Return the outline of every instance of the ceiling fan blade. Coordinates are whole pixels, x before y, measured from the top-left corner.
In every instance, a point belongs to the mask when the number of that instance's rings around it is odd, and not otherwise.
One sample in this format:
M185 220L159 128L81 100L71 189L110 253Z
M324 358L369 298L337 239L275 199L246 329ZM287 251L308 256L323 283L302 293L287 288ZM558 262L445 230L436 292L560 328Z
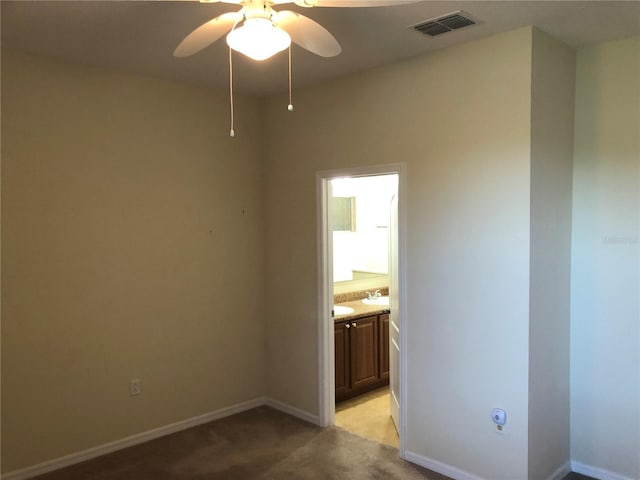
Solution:
M294 0L296 5L304 7L367 7L390 6L414 3L422 0Z
M307 17L292 11L283 11L274 16L274 23L280 28L289 34L293 42L308 50L313 53L323 57L332 57L340 54L342 50L340 45L333 35L318 23Z
M213 43L233 27L233 25L244 18L242 12L229 12L221 15L200 26L188 35L178 46L174 52L174 56L179 57L184 57L192 55L198 52Z

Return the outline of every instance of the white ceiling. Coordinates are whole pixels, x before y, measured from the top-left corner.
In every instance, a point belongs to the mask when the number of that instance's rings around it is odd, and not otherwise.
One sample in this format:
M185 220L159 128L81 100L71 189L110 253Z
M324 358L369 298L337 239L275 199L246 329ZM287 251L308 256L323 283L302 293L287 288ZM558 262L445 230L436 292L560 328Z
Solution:
M422 1L413 4L372 8L324 8L302 9L292 4L280 5L279 10L296 10L319 22L336 36L344 51L335 58L321 58L295 46L293 50L293 88L318 82L523 26L532 24L575 48L640 34L640 1L550 1ZM110 67L168 79L224 88L228 85L228 51L223 38L191 58L175 58L172 54L179 42L197 26L224 12L239 10L238 6L224 3L202 4L194 1L1 1L2 45L86 64ZM234 56L234 87L236 91L256 95L266 95L287 90L286 52L264 62L255 62L238 55ZM409 26L456 10L463 10L479 21L477 25L432 38L415 32Z

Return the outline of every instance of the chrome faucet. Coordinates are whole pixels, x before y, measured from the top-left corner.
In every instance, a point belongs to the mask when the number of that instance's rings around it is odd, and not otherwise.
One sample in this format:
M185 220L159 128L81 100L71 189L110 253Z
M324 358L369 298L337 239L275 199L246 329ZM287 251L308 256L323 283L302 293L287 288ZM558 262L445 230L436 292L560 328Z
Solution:
M374 300L382 296L382 295L380 292L380 290L376 290L373 294L371 292L367 291L367 299L370 300Z

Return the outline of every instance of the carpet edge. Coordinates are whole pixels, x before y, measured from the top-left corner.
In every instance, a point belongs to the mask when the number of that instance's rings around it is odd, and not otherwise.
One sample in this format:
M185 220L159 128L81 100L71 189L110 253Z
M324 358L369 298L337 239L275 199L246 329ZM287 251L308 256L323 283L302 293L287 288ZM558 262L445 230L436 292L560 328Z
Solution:
M242 402L210 412L139 433L103 444L23 468L5 473L0 478L4 480L24 480L60 469L120 450L193 427L226 417L254 408L268 404L268 399L264 397L259 397Z

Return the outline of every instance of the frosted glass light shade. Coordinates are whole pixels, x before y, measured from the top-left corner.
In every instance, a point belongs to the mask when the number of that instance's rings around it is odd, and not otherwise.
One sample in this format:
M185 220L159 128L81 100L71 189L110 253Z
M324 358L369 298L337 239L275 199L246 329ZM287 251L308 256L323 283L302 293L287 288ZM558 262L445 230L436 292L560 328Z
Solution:
M263 18L253 18L245 20L244 25L231 31L226 38L227 44L233 49L255 60L259 61L264 60L285 49L291 44L291 37L284 31L274 26L270 20Z

